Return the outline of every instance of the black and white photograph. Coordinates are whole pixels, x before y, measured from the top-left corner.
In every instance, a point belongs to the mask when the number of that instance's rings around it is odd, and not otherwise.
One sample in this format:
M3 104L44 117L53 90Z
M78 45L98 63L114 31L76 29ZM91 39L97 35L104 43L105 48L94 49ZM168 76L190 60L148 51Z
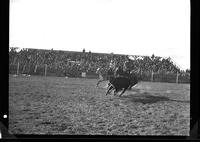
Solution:
M8 111L9 120L8 129L11 134L16 135L61 135L110 136L190 136L190 15L190 0L10 0L9 9L9 76Z

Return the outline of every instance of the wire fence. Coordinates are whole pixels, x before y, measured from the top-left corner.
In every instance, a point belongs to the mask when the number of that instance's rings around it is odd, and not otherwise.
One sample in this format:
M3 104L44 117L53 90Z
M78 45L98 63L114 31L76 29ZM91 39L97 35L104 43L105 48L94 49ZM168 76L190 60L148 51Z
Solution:
M90 72L84 72L79 69L81 68L64 68L66 69L60 68L56 68L53 66L47 66L47 64L41 65L37 65L35 66L30 64L26 65L25 65L18 63L17 64L13 64L9 66L9 74L18 74L16 75L25 74L33 75L48 76L53 76L66 77L64 76L71 77L77 77L94 78L98 78L98 74L97 74L94 72L88 71ZM140 73L141 80L144 81L159 82L178 83L190 83L190 74L173 73L156 73L152 71L153 72L144 72Z

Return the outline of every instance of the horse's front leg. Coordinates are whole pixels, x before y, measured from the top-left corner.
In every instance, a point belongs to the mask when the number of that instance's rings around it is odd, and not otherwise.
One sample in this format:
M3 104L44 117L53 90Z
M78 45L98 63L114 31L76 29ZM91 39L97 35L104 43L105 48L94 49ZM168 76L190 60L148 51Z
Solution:
M111 85L106 93L107 96L108 92L109 94L112 89L113 89L113 85L112 87Z
M126 88L125 87L119 96L121 97L123 93L128 89Z

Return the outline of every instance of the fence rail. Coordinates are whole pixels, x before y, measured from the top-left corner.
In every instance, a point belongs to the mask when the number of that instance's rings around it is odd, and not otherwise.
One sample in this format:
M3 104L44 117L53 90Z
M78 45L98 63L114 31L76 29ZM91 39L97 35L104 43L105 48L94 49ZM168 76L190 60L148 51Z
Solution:
M10 65L9 68L9 73L12 74L28 74L33 75L52 76L58 76L79 77L94 78L98 78L98 75L94 72L88 72L84 75L85 74L81 71L76 69L71 70L67 70L63 71L63 69L61 69L45 65L37 65L37 67L32 65L24 65L16 64L14 65ZM153 73L155 72L147 73L144 72L140 74L142 82L143 81L159 82L178 83L190 83L190 75L186 74L170 73L172 74L160 73Z

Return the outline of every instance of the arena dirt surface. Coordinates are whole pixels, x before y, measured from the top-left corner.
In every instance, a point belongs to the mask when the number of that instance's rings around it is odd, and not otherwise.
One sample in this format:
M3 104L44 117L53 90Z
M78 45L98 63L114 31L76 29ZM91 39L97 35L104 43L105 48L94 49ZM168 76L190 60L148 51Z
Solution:
M189 136L190 118L190 85L188 84L160 83L140 82L137 86L120 97L111 95L105 96L106 90L104 87L106 82L102 83L99 88L94 88L98 79L71 78L34 76L26 77L20 76L14 77L10 74L9 79L9 131L14 134L31 134L60 135L126 135L155 135L170 136L174 135L183 136Z

